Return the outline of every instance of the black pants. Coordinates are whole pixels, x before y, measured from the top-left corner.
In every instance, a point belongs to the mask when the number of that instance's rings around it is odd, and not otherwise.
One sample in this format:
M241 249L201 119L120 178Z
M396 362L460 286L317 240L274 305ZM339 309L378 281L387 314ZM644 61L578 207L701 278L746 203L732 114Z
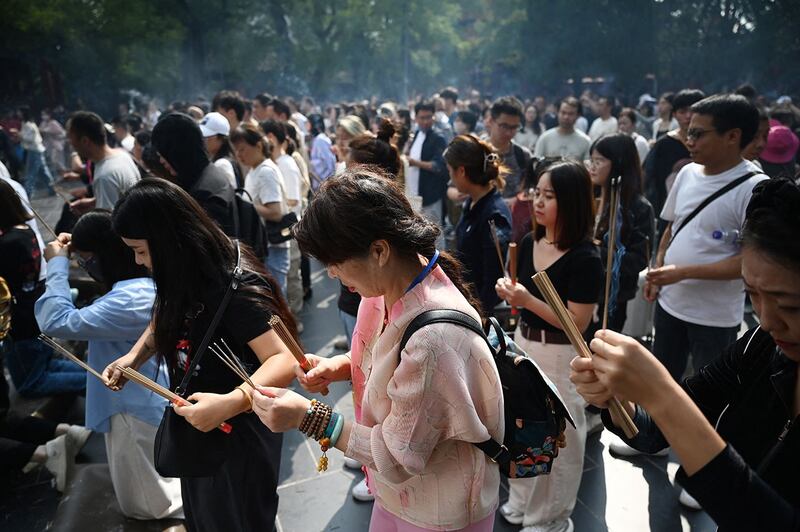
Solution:
M50 421L30 416L22 418L10 416L0 423L0 477L5 477L9 474L19 470L29 462L37 446L45 443L54 437L57 423Z

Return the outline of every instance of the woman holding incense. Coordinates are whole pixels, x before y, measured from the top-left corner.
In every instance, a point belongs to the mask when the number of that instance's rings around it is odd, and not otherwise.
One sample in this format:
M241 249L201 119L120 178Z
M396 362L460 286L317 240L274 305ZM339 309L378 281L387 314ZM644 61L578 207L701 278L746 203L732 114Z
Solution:
M167 363L173 388L181 382L231 282L232 274L238 260L244 272L212 334L212 342L224 342L237 354L257 384L286 386L294 379L294 359L267 322L272 315L279 315L294 334L295 324L275 282L248 248L231 241L184 190L162 179L145 179L136 184L118 201L113 214L113 229L135 253L136 262L150 269L157 292L150 325L127 355L110 364L104 372L113 388L124 385L121 367L139 368L157 352ZM173 410L195 428L193 441L180 451L193 454L200 461L191 472L181 472L181 488L188 530L273 530L278 500L276 493L282 436L269 431L251 412L249 389L207 348L190 379L184 394L191 406L175 406ZM225 420L234 427L227 435L215 429ZM204 457L221 456L222 463L206 463Z
M42 332L58 338L88 342L88 364L100 372L122 352L129 351L149 323L155 295L155 288L146 268L135 263L133 251L113 232L111 211L95 210L83 215L74 226L72 235L62 234L45 248L45 254L48 264L46 290L35 304L35 315ZM86 427L104 434L112 483L122 513L127 517L141 519L184 518L179 479L162 478L155 470L153 455L155 435L167 402L162 398L139 386L130 386L118 393L113 392L94 376L86 374ZM69 278L70 255L75 256L86 271L107 291L90 304L79 309L75 307L70 293ZM161 384L167 384L166 368L150 358L140 370Z
M501 194L505 184L501 171L500 158L492 146L471 135L458 135L450 144L444 153L444 157L452 183L460 193L469 195L464 203L462 216L456 228L456 245L457 255L465 268L465 279L473 284L480 300L483 313L490 316L500 300L494 288L497 279L504 276L501 258L505 257L512 231L511 213ZM497 245L500 249L498 257Z
M594 237L600 244L600 252L602 263L605 268L608 248L611 188L611 179L620 176L620 183L617 189L618 204L617 219L622 223L616 229L618 240L614 250L622 255L619 264L617 288L612 283L608 319L608 328L621 333L626 320L627 303L637 294L639 273L647 266L650 259L651 245L654 239L655 223L653 208L641 192L641 166L636 145L630 135L616 134L599 138L590 148L590 159L587 164L592 183L601 190L599 214L596 219ZM592 331L600 328L604 305L604 293L601 289L600 296L598 318L590 327Z
M559 464L550 475L527 479L510 479L509 501L501 507L501 513L508 522L525 526L524 530L573 531L573 526L570 516L575 505L582 473L586 432L584 403L569 380L569 363L575 352L557 317L545 301L531 279L533 274L545 270L580 331L584 331L589 324L603 283L602 266L598 250L591 240L593 222L592 185L586 168L578 162L566 161L551 164L535 181L533 206L535 219L534 230L523 238L518 251L518 281L515 285L509 278L498 279L496 289L499 296L522 311L514 339L537 363L557 387L575 422L575 428L568 424L565 435L567 446L559 453Z
M635 340L611 331L599 331L592 342L593 359L573 359L571 378L587 401L604 408L611 395L620 398L640 431L634 439L627 439L604 412L604 424L633 447L648 454L670 446L682 465L675 478L716 522L721 530L800 530L800 490L796 489L800 460L797 451L800 440L800 390L798 366L800 362L800 243L797 238L800 226L800 187L787 180L766 180L757 185L748 206L742 236L742 275L760 324L731 345L723 355L678 385L659 361Z
M375 498L370 528L372 532L398 530L442 530L491 531L498 502L499 468L472 443L493 438L500 442L504 433L503 398L498 373L484 340L465 328L450 324L435 324L423 328L411 337L402 353L398 352L400 338L409 322L426 309L457 309L479 320L478 304L463 279L459 262L434 247L441 229L413 211L400 186L372 170L357 166L325 181L294 232L302 250L326 264L328 273L362 295L352 353L329 358L308 355L315 368L298 380L308 391L317 392L332 381L352 379L357 408L361 408L359 421L346 420L321 402L313 402L292 391L270 388L264 390L269 396L253 393L254 409L265 424L277 432L299 429L322 442L323 448L335 447L366 465L368 481Z

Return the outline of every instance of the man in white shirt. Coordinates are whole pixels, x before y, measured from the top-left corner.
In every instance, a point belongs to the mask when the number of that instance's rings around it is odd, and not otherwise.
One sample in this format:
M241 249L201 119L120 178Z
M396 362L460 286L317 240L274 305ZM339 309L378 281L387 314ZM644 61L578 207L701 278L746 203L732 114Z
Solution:
M653 352L677 381L683 376L690 352L695 370L709 363L736 339L743 315L744 299L744 285L741 276L741 254L735 238L744 222L746 208L756 183L767 178L751 163L742 158L742 151L752 140L758 129L759 117L757 109L743 97L734 95L717 95L703 99L692 106L693 114L687 134L686 144L694 162L687 165L679 172L660 216L669 223L661 239L654 269L648 274L645 289L645 298L658 301L654 322L656 331ZM744 177L743 181L710 203L687 222L687 218L707 198L723 187Z
M534 156L538 158L547 157L566 157L581 161L588 159L591 142L589 136L575 128L575 124L578 117L580 103L575 97L568 97L561 101L558 112L558 126L543 132L536 144Z
M104 123L96 113L80 111L73 114L67 122L67 133L71 144L82 160L95 162L92 178L92 189L95 197L77 199L69 204L73 212L80 215L94 208L113 209L121 194L136 183L140 177L139 171L131 156L124 150L110 148L106 143Z
M597 105L598 117L592 123L588 133L591 141L594 142L605 135L615 134L618 129L618 120L611 114L612 110L612 103L608 97L600 97Z
M130 127L125 116L118 116L112 121L112 125L114 128L114 135L121 147L125 149L128 153L132 153L136 139L130 134Z
M25 175L24 184L28 197L32 196L37 187L37 182L43 181L50 195L55 194L52 185L54 180L45 159L45 148L42 137L31 112L27 106L22 106L18 112L22 122L20 134L22 147L25 151Z

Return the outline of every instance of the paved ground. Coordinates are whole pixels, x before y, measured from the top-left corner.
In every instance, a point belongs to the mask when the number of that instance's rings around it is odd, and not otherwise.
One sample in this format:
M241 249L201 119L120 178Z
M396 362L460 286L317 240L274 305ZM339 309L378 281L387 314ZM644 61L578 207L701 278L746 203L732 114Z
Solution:
M713 522L702 512L685 511L678 503L674 477L678 466L674 458L642 458L622 460L611 457L607 448L611 436L606 432L589 438L582 482L573 518L578 532L612 531L635 532L650 530L656 532L692 531L701 532L716 530ZM361 478L361 473L343 468L342 454L335 450L329 453L330 466L327 472L320 474L315 470L320 448L294 430L285 437L282 456L279 516L277 526L279 532L360 531L367 529L372 504L355 502L348 492ZM81 513L99 516L92 521L91 530L163 530L163 524L137 522L129 520L106 525L103 516L114 517L115 503L107 488L104 498L85 500L80 490L86 483L78 483L68 496L59 496L50 486L50 474L40 470L14 478L0 494L0 530L27 531L50 529L77 529L67 525ZM319 265L313 265L314 293L302 316L305 328L302 340L307 350L327 355L333 353L333 343L343 333L336 312L337 283L329 280ZM83 463L100 464L106 461L102 438L94 434L80 457ZM349 384L336 383L327 399L335 403L340 411L353 412ZM38 200L33 202L53 226L61 206L53 200ZM519 528L507 524L498 515L495 530L512 531ZM82 405L79 400L70 407L69 417L79 418ZM501 489L501 501L507 499L507 490L504 485ZM92 465L95 470L102 470L102 466Z

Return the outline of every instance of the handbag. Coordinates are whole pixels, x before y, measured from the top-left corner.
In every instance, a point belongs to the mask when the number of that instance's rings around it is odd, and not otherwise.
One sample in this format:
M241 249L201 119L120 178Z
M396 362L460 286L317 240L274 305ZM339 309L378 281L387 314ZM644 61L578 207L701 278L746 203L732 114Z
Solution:
M154 463L157 471L162 477L185 478L208 477L214 475L227 459L228 434L216 429L206 432L198 430L175 412L172 406L167 406L157 431L154 443ZM236 291L242 278L240 245L236 239L237 255L237 262L232 274L230 283L203 338L201 343L175 393L183 398L191 379L196 373L196 368L206 351L213 334L221 319L234 291Z
M438 309L426 311L414 318L405 330L401 340L399 352L401 353L410 337L420 328L435 323L448 323L463 327L476 333L487 343L497 368L503 390L504 404L505 430L503 442L498 442L491 438L484 442L471 442L486 454L488 458L499 465L501 474L509 478L528 478L551 473L568 422L575 425L555 386L532 359L507 336L500 325L494 318L490 318L488 333L469 315L459 311Z

